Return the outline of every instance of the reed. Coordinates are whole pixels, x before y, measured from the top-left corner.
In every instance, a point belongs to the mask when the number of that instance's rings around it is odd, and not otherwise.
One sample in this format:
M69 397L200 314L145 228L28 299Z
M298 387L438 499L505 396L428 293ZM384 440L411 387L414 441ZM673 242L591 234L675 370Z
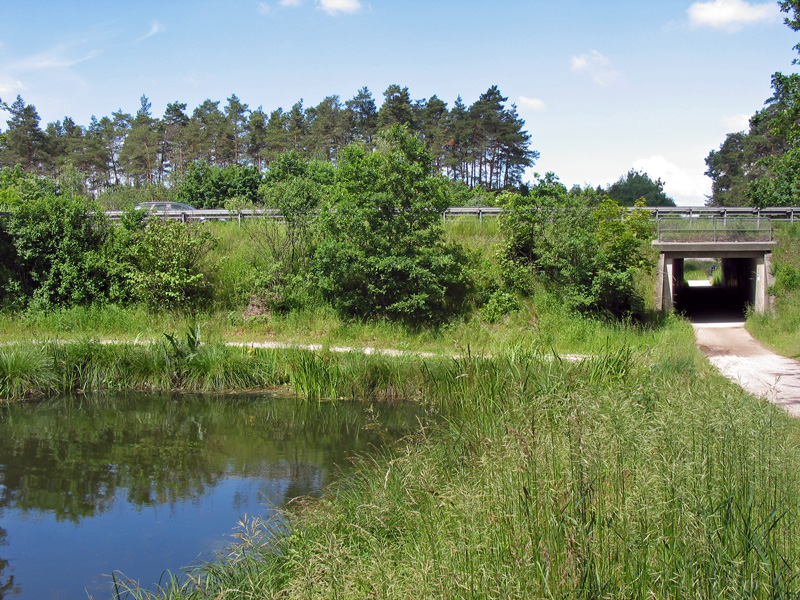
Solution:
M13 399L23 398L39 393L52 393L58 388L52 360L43 349L29 345L10 345L0 348L0 403L4 398Z

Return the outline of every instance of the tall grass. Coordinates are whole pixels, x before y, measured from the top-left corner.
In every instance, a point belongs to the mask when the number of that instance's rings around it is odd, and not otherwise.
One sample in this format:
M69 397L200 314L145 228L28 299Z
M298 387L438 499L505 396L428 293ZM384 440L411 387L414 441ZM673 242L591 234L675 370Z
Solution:
M426 366L420 387L426 398L448 412L446 422L394 451L364 460L354 480L282 516L278 523L248 521L231 556L158 593L129 589L132 597L205 598L545 598L790 598L800 593L800 507L795 499L800 480L798 424L774 407L749 396L712 373L689 344L645 352L609 347L605 355L579 362L561 360L546 353L521 351L491 358L465 357Z
M781 223L776 227L775 236L778 243L773 254L773 270L775 277L775 284L771 290L775 297L774 314L748 314L747 329L761 341L785 356L800 359L800 224Z
M404 400L416 397L422 371L421 359L364 355L360 352L344 353L316 352L305 350L270 350L241 346L229 346L219 342L199 342L191 344L172 336L158 343L134 344L107 344L87 339L75 342L19 343L0 347L0 402L65 392L105 390L136 390L228 391L273 388L289 385L302 399L323 400L342 398L370 400Z
M19 347L7 346L0 349L0 398L23 398L31 395L53 393L58 387L54 373L52 359L42 348L27 346Z

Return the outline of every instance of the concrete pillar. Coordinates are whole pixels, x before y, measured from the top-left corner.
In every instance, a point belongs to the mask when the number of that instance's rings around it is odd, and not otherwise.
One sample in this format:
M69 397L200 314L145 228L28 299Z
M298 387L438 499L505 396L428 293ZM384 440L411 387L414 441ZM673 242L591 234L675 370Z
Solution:
M655 309L659 311L663 311L664 288L665 272L665 256L663 253L659 253L656 275L655 294Z
M755 286L754 311L757 313L767 313L772 311L772 299L769 294L769 290L773 284L772 265L772 253L765 253L764 255L756 259L755 274Z
M659 257L656 281L656 309L664 312L668 312L672 310L674 305L674 268L673 259L667 258L665 254L660 253Z
M674 258L667 258L665 262L665 292L664 311L668 312L672 311L674 307L675 296Z
M674 304L680 291L684 286L684 258L673 258L673 303Z
M767 252L764 256L765 263L764 268L766 276L766 285L765 283L766 292L765 299L766 297L765 312L772 312L774 307L774 296L770 292L775 283L772 265L773 257L771 252Z

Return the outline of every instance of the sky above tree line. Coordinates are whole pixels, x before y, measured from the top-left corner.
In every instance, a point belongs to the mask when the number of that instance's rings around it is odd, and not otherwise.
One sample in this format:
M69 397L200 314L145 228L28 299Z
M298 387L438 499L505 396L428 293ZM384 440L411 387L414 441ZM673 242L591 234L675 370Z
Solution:
M739 0L683 0L592 2L585 0L458 0L198 0L192 1L0 0L0 99L10 103L19 95L38 110L42 126L68 116L81 125L119 109L135 114L144 93L151 100L153 116L161 116L168 102L186 102L190 111L207 99L224 102L234 93L252 109L288 109L301 98L307 108L334 94L344 102L366 85L380 107L383 91L392 84L408 87L413 100L438 96L451 106L458 96L470 105L493 84L516 105L540 157L525 179L551 170L567 185L608 185L633 168L665 181L665 192L682 205L702 205L710 189L703 159L723 142L726 133L747 129L747 120L771 96L770 79L774 71L791 72L797 35L785 25L777 3ZM0 131L9 115L0 112Z

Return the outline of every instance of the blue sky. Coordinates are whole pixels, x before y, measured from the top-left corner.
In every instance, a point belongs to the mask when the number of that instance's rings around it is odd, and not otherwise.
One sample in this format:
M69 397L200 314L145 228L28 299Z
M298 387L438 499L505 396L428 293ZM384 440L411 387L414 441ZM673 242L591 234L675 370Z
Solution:
M408 87L413 100L437 95L451 106L459 94L468 105L494 84L516 105L541 156L529 174L553 171L566 185L607 185L635 167L663 180L678 204L703 204L711 183L704 175L704 157L723 142L726 133L747 128L747 119L771 96L770 77L775 71L792 72L793 47L800 37L784 24L776 2L737 0L619 0L612 2L568 0L262 0L192 1L0 0L0 98L10 103L18 95L36 107L44 124L70 116L81 125L119 109L135 113L142 93L150 99L154 116L161 116L168 102L187 102L189 113L206 98L224 103L233 93L252 108L287 109L301 98L307 108L334 94L346 101L367 85L380 106L383 91L392 83ZM1 130L7 115L0 113Z

